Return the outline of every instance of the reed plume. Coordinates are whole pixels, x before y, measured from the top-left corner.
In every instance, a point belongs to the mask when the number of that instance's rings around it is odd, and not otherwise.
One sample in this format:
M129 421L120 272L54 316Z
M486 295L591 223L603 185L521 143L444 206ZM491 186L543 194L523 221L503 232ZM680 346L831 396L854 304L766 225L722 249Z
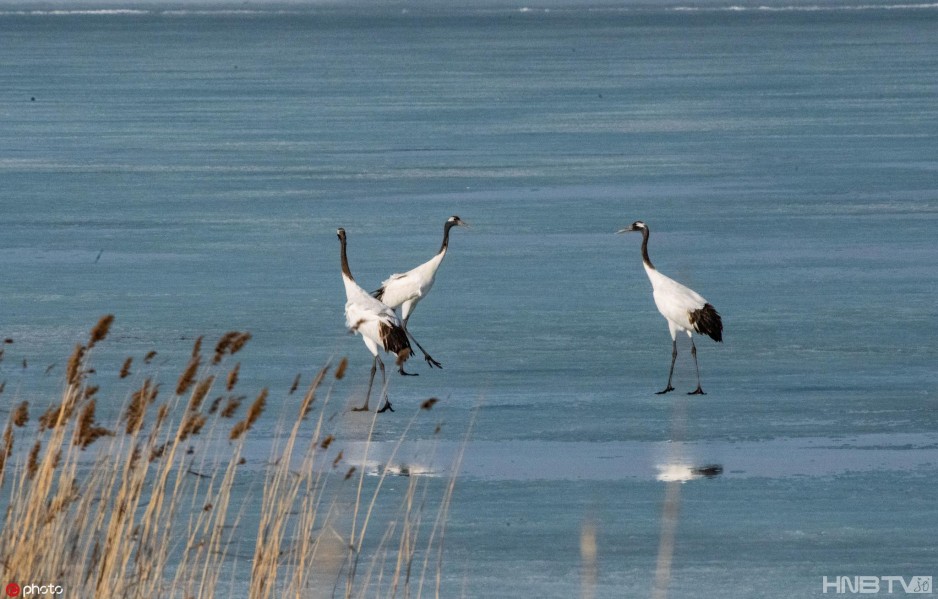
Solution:
M210 405L208 412L210 415L215 414L218 410L221 402L224 398L223 396L219 396L214 399Z
M169 413L170 406L165 403L160 405L157 411L157 417L156 421L154 425L154 431L159 429L165 421Z
M206 422L206 417L200 413L196 412L194 413L190 413L186 418L178 434L177 439L179 441L185 441L189 436L199 434L199 433Z
M200 408L202 403L213 385L215 378L213 374L201 380L196 386L190 399L189 406L189 410L194 411L198 411Z
M180 376L176 388L176 395L182 395L190 388L194 381L201 359L200 355L193 355L190 359L186 367Z
M300 412L300 418L304 420L312 409L312 406L316 399L316 391L321 384L328 370L328 366L324 366L317 374L314 378L309 387L301 405Z
M88 350L92 348L99 342L105 339L109 332L111 326L114 320L114 315L109 314L102 317L92 329L90 335L88 346Z
M87 348L81 344L77 344L67 363L66 380L69 385L76 385L80 384L83 373L82 372L82 365L84 356Z
M251 339L252 335L247 332L242 332L237 335L232 341L229 351L230 355L233 355L239 352L250 339Z
M232 418L241 404L245 396L230 396L224 409L221 411L220 416L224 418Z
M123 379L127 377L131 374L130 370L133 359L132 357L128 357L123 364L119 374L119 378Z
M240 351L243 347L251 338L251 334L247 332L229 331L221 337L215 348L215 354L212 361L213 364L219 364L226 353L233 355Z
M37 440L32 447L29 453L27 460L26 476L28 480L33 480L39 469L39 462L38 458L41 447L41 441Z
M343 357L340 361L336 369L335 374L335 379L340 381L344 377L348 364L348 357Z
M240 362L237 362L227 376L226 389L229 392L233 391L234 388L237 384L239 377L240 366Z
M95 417L96 403L93 398L84 407L79 415L78 422L73 444L84 449L101 437L106 436L114 436L113 431L96 424Z
M232 429L229 438L235 440L241 437L253 425L263 412L266 405L266 401L268 394L268 389L264 388L250 407L244 420L238 422Z
M151 449L150 458L150 462L156 461L163 456L166 450L168 443L165 443L160 445L156 446Z
M41 432L55 427L61 408L61 404L52 404L39 418L39 431Z
M29 419L29 401L23 401L15 408L11 415L11 420L14 426L19 427L25 426Z
M191 354L191 357L195 357L199 355L201 351L202 342L205 335L201 335L195 340Z
M131 395L131 399L125 411L124 418L126 422L125 432L129 435L134 434L140 430L147 409L156 399L158 392L158 386L153 384L152 380L149 377L144 380L142 387Z

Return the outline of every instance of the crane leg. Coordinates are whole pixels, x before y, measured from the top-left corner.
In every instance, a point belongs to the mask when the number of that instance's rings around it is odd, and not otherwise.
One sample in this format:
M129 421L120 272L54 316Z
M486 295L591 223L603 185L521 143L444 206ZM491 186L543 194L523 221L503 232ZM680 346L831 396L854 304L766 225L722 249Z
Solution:
M398 371L400 375L407 376L417 376L420 374L418 373L405 371L403 362L399 366ZM409 332L408 335L409 337Z
M407 327L407 322L409 318L409 313L402 316L402 327L405 331L408 338L412 340L416 343L416 341L410 333ZM404 365L402 362L399 366L399 374L406 376L418 376L419 373L408 372L404 370Z
M691 339L692 346L691 353L694 359L695 368L697 376L697 380L698 384L696 389L694 391L687 393L690 395L704 395L705 393L701 387L699 373L699 368L697 360L697 350L692 337Z
M404 328L409 338L420 350L423 354L426 361L431 368L435 367L442 369L442 364L433 359L419 343L409 331L404 323ZM405 372L402 364L399 368L399 373L403 375L415 376L419 373L415 373Z
M389 400L388 396L386 392L387 386L385 367L383 363L380 358L376 358L377 362L380 367L382 376L382 387L384 394L384 403L383 407L378 410L378 413L382 413L386 411L394 411Z
M676 338L672 340L672 358L669 372L669 376L666 388L656 393L660 395L667 393L674 390L674 388L671 383L672 383L673 372L676 360L677 355L677 351Z
M365 402L363 406L357 408L353 407L352 411L369 411L369 403L370 395L372 388L377 368L377 364L379 360L377 354L374 358L369 381L368 389L366 395ZM384 368L382 363L382 373Z
M432 358L413 336L408 330L407 332L411 339L414 343L420 349L424 356L425 360L432 369L434 367L442 369L442 364Z

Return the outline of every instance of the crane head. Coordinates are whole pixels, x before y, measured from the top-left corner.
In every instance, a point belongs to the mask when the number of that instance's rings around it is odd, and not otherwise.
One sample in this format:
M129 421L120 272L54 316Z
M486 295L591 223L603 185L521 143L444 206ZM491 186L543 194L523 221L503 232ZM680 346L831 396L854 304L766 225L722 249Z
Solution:
M453 215L447 220L447 224L451 226L460 226L469 227L469 224L458 217L460 216Z
M337 236L340 241L345 240L346 234L344 228L338 228L337 231Z
M621 229L616 232L619 234L629 232L634 232L639 231L648 230L647 225L642 221L635 221L628 227Z

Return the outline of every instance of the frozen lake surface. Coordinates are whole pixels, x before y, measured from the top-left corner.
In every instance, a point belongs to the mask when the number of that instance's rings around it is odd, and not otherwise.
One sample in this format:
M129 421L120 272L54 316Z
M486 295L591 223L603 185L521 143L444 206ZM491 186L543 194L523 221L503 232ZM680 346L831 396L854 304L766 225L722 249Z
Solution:
M274 435L299 400L287 392L298 372L304 386L326 361L348 355L349 371L332 401L337 446L376 473L386 466L447 482L455 456L463 454L446 538L444 597L571 597L581 592L581 536L584 527L596 527L595 596L648 596L653 586L669 480L682 480L669 581L673 597L800 597L820 595L822 575L938 575L938 484L938 243L938 9L933 5L698 4L593 8L556 2L549 9L399 4L376 9L287 5L247 11L133 5L134 11L63 11L24 5L0 10L0 336L13 339L0 363L0 419L16 401L51 399L61 389L66 357L102 313L116 314L111 337L94 351L95 379L115 400L98 406L101 419L115 416L145 370L117 379L124 357L160 352L149 369L171 388L199 334L209 343L231 328L254 335L240 358L242 389L271 388L271 406L256 427L245 472L263 473ZM347 412L365 390L371 355L344 330L336 227L348 230L351 270L366 289L429 258L438 249L444 220L454 213L473 225L455 230L433 291L414 313L410 329L444 368L431 371L417 358L409 366L421 376L389 378L396 413L380 416L366 457L370 417ZM666 379L671 344L641 265L640 237L613 233L640 218L652 228L649 252L659 270L702 293L724 317L724 344L697 339L704 396L687 398L695 383L688 345L681 343L672 395L656 396ZM392 477L386 491L390 506L408 477ZM714 478L691 476L690 468L721 465ZM428 396L441 399L432 411L410 418Z

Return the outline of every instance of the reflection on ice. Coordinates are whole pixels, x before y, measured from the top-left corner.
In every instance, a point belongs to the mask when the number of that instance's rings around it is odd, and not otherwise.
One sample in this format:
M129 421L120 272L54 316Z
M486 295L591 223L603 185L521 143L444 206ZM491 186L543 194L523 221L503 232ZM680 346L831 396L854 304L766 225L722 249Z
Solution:
M714 464L697 467L688 464L673 463L669 464L661 464L657 466L658 474L655 479L662 482L685 482L703 477L712 478L720 475L723 471L723 467L718 464Z
M656 466L659 472L655 480L663 482L686 482L697 477L693 474L692 469L689 465L681 464L667 464Z
M938 434L892 434L860 435L835 439L827 437L781 438L768 440L661 442L626 441L601 443L517 440L511 441L415 441L336 442L313 467L326 471L332 470L335 454L342 450L344 463L378 476L386 470L389 475L450 477L457 454L465 453L458 472L459 479L529 481L534 480L655 480L663 482L692 480L699 477L718 476L735 479L752 478L830 477L849 472L882 471L911 471L934 467L938 462ZM250 455L263 456L272 454L266 440L258 438L247 441ZM253 467L263 467L266 462L259 459Z
M379 476L383 474L393 476L436 476L437 474L432 468L426 465L398 463L400 464L372 464L370 468L365 473L370 476Z

